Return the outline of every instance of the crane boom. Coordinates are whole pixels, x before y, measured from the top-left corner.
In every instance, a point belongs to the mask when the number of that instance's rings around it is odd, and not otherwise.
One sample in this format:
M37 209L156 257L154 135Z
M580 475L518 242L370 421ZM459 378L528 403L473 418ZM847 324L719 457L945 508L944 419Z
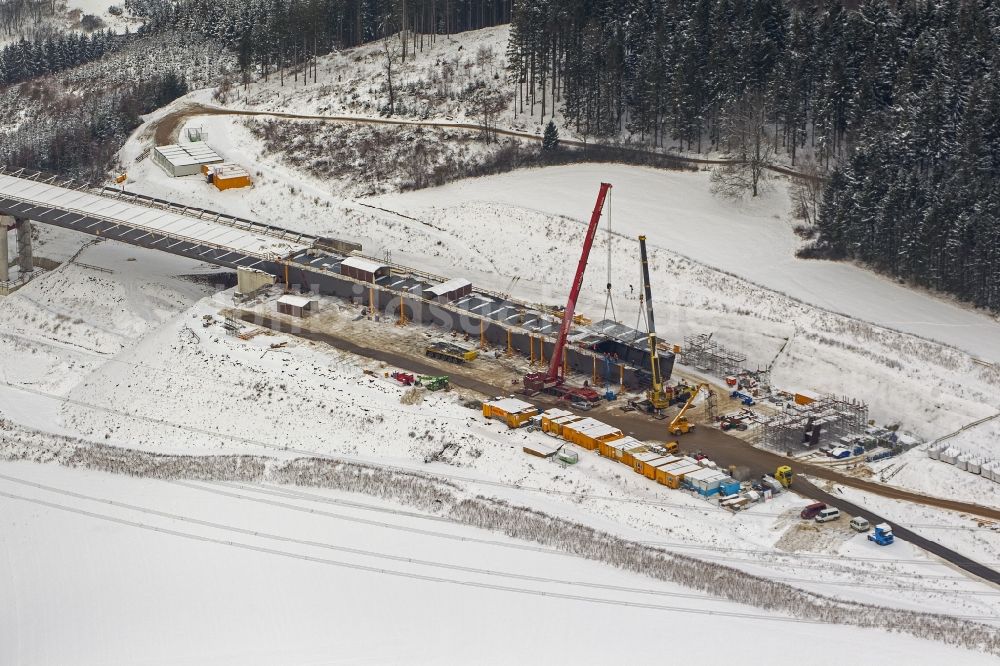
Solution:
M559 332L548 369L546 373L530 373L524 377L525 390L536 391L544 391L561 384L563 380L563 355L568 334L573 323L575 308L582 286L585 271L607 195L612 186L608 183L601 183L600 189L588 228L580 258L563 315Z
M547 375L551 379L562 377L562 358L567 336L572 325L575 312L575 308L582 286L589 255L595 238L607 194L611 187L610 183L601 183L600 189L585 238L582 252L564 312L559 334L556 343Z
M650 401L655 409L664 409L669 403L664 393L660 369L651 290L651 286L646 245L646 238L643 234L639 238L642 275L646 312L646 317L648 336L648 344L650 352L651 380L651 386L648 396Z

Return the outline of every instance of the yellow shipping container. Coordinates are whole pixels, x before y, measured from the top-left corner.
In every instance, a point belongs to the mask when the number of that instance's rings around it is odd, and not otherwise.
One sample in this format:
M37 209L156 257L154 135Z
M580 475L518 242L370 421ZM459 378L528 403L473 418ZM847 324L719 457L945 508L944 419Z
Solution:
M684 475L703 468L696 464L686 463L682 461L674 464L662 469L658 472L656 480L662 484L674 489L679 488L684 477Z
M483 415L487 418L493 418L504 421L510 428L519 428L539 412L537 408L527 402L514 398L507 398L499 400L483 403Z
M567 440L589 450L597 450L601 442L608 442L623 438L624 434L618 429L591 418L586 418L579 421L563 426L563 437Z
M620 462L631 467L635 464L635 456L648 452L649 448L646 444L640 444L640 445L627 449L623 449L622 455Z
M549 408L541 414L541 427L544 432L556 432L556 427L552 424L555 420L568 417L574 417L573 413L563 409L557 408Z
M627 449L643 446L643 443L630 436L627 436L614 440L603 441L599 443L598 450L601 455L607 458L617 461L621 461Z

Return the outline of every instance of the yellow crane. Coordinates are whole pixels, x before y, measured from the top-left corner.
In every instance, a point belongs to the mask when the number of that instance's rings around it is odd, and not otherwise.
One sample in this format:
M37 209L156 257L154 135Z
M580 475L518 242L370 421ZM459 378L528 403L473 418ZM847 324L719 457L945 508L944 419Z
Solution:
M698 395L702 390L709 391L710 389L708 385L703 383L698 385L692 393L684 405L668 426L668 431L674 436L686 434L696 427L688 421L685 414L691 406Z
M660 369L652 300L645 235L639 235L642 275L646 313L646 320L648 336L648 344L650 352L651 380L651 385L647 393L647 398L653 409L657 411L668 408L670 404L670 396L664 385Z

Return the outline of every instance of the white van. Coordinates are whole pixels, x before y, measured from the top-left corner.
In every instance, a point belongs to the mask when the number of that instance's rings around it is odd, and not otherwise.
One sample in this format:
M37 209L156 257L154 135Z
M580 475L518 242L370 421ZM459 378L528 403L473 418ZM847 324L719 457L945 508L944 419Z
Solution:
M850 523L850 527L856 531L860 533L866 532L870 529L870 525L869 521L862 517L858 516L851 519Z
M815 522L826 522L839 519L840 515L839 509L833 507L829 507L819 512L815 517Z

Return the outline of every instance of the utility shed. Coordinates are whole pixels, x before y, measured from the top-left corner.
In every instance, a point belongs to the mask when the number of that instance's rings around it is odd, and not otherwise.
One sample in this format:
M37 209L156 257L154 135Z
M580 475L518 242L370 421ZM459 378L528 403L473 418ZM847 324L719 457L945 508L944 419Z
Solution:
M279 313L299 317L305 317L313 308L314 301L305 296L283 295L277 300L277 308Z
M185 144L177 144L155 147L152 152L152 160L168 174L173 177L181 177L201 173L203 165L218 164L225 162L222 158L204 142L194 142Z
M206 176L208 182L214 185L218 190L223 191L229 189L241 188L250 186L252 183L249 172L244 168L238 165L229 163L225 163L217 165L202 165L202 171Z
M483 415L487 418L493 418L504 421L510 428L519 428L539 412L536 407L522 400L514 398L505 398L483 403Z
M462 278L455 278L426 289L424 293L424 297L429 300L434 300L442 302L451 302L470 294L472 290L472 283L466 279Z
M390 272L389 266L361 257L353 256L344 260L340 266L340 270L341 274L360 281L367 282L374 282L380 278L389 276Z

